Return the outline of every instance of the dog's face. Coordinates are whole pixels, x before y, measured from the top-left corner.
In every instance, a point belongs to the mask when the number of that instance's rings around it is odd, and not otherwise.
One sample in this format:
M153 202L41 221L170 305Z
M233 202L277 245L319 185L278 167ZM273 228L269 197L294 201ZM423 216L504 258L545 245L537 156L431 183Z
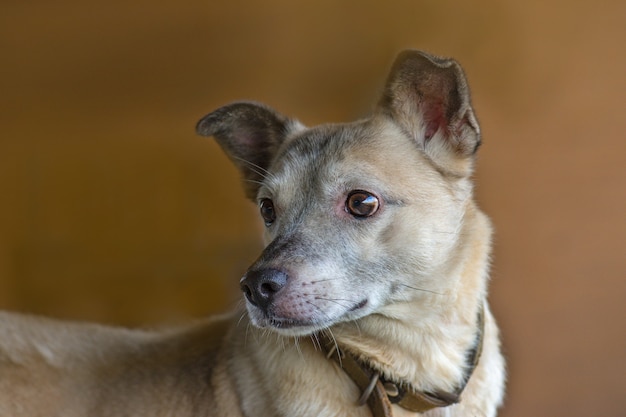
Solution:
M374 313L392 315L395 305L414 301L427 292L445 292L451 278L445 276L445 266L458 242L467 204L471 196L470 176L474 154L479 142L479 133L462 70L453 60L442 60L414 51L407 51L399 56L391 71L380 106L371 118L353 123L306 128L262 105L251 103L237 103L221 108L202 119L197 126L200 134L214 136L243 174L248 196L256 202L266 227L266 248L241 281L252 323L260 327L268 327L285 334L304 335L345 321L356 320Z

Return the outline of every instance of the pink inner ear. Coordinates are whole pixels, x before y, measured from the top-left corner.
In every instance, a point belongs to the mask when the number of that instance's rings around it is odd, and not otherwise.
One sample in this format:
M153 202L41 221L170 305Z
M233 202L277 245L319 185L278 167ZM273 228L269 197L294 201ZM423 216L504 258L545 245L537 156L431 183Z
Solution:
M441 128L447 125L444 113L444 107L442 102L438 100L430 100L426 99L422 104L424 108L422 112L426 128L425 131L425 140L430 140L437 132Z

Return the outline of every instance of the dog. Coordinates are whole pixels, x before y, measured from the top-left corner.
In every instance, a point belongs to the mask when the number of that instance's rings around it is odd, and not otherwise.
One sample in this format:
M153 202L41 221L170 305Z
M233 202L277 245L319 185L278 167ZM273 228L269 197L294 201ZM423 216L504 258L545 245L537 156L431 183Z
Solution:
M256 102L237 102L218 109L199 120L198 134L214 137L242 175L246 196L258 205L267 246L239 282L247 308L165 331L129 330L82 323L69 323L9 313L0 313L0 413L1 417L152 416L312 417L367 416L495 416L504 396L505 366L500 350L499 332L487 301L492 226L474 202L471 176L481 135L464 74L457 62L412 50L402 52L393 64L380 100L369 118L350 123L308 127Z

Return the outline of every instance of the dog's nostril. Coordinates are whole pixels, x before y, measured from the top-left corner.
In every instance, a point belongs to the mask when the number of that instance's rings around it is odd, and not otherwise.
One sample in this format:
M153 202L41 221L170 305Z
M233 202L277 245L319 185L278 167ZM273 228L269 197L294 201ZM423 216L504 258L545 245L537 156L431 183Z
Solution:
M241 288L245 296L250 303L258 307L265 308L271 304L275 295L286 285L287 280L287 276L283 271L272 269L265 269L261 270L253 270L248 272L241 283Z
M279 291L282 286L274 282L266 282L262 283L259 289L260 293L265 296L270 296L275 293Z
M244 294L244 295L249 302L256 305L256 304L254 301L252 291L250 287L246 284L245 283L241 285L241 289Z

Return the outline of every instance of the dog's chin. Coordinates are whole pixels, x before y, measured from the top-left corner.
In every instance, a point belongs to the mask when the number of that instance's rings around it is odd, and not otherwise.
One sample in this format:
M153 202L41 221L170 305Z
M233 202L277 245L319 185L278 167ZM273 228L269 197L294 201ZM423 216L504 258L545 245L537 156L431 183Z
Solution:
M350 309L333 318L326 315L322 317L314 317L303 319L296 319L284 317L280 317L273 314L267 315L254 306L247 305L248 314L253 325L259 328L270 330L282 335L289 336L307 336L328 328L338 323L350 321L358 319L368 314L368 304L367 299L357 304Z

